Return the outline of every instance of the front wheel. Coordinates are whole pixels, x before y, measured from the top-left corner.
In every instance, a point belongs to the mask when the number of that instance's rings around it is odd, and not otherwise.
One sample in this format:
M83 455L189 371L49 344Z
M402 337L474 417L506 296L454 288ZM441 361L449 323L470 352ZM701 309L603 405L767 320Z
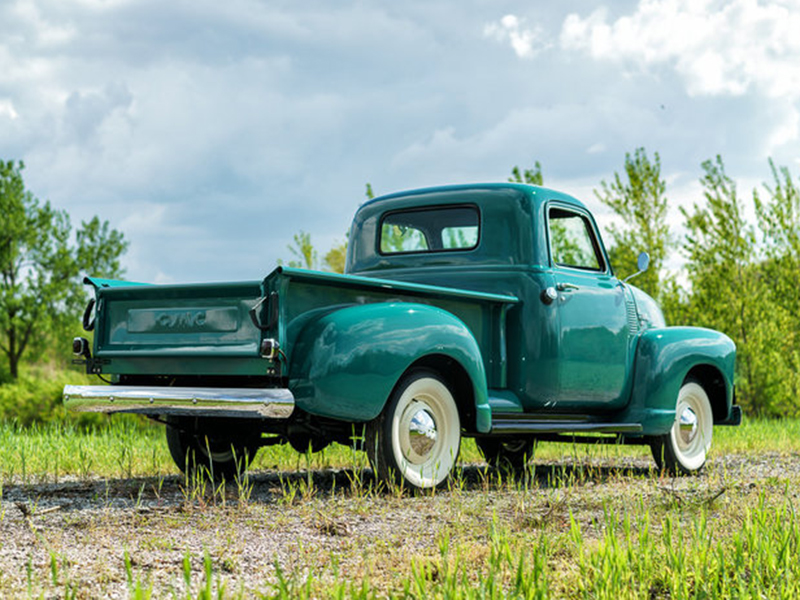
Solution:
M405 375L400 381L381 415L367 424L366 433L367 454L378 478L386 482L391 482L417 489L433 488L444 483L455 466L460 447L460 418L453 394L446 383L434 372L426 370L414 370Z
M212 433L204 433L204 429L198 426L195 419L186 419L170 418L166 427L166 439L171 456L180 470L190 474L201 472L212 479L232 481L238 476L243 475L258 450L258 446L255 442L249 443L230 439L230 436L219 436Z
M658 467L672 474L697 474L704 465L712 442L713 426L713 413L707 393L699 383L689 380L682 385L677 398L675 420L669 432L653 439L651 445L653 456Z

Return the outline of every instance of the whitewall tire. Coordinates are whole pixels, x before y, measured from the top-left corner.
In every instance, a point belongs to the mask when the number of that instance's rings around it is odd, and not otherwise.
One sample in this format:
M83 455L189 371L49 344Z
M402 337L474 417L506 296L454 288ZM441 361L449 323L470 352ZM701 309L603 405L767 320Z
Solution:
M675 420L669 432L654 439L651 445L654 458L658 467L674 474L694 474L699 472L705 464L712 441L713 431L713 413L710 401L704 388L696 381L688 380L681 386L676 403Z
M427 489L442 485L450 475L455 466L460 448L460 418L454 396L446 383L434 372L422 369L410 371L401 379L381 415L367 426L367 453L378 478L386 482L393 482L410 488Z

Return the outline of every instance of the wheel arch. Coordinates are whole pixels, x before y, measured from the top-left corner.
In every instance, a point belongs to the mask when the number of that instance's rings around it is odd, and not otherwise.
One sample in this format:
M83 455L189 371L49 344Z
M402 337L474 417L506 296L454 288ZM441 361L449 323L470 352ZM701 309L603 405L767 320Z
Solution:
M369 421L380 414L403 375L413 366L432 368L449 382L458 396L457 405L475 429L482 432L489 431L491 419L485 368L479 345L469 328L453 314L435 306L404 302L390 302L348 306L322 315L304 327L291 354L289 384L299 408L313 415L353 422ZM464 407L466 397L470 399L472 407Z
M449 356L442 354L431 354L422 357L410 365L398 382L398 386L405 374L416 369L423 369L431 371L440 377L446 384L453 394L459 413L462 429L475 430L477 414L475 403L475 391L473 382L467 370L456 360Z
M687 378L693 376L705 383L704 388L710 399L715 422L727 418L730 412L733 399L733 380L735 357L735 344L722 333L703 328L687 327L667 327L647 331L640 337L636 352L633 384L630 403L617 417L622 422L641 423L643 435L661 435L670 430L675 418L675 401L681 386Z
M723 373L716 367L709 364L700 364L691 368L685 377L684 382L691 380L695 381L703 388L707 395L711 404L714 422L723 421L728 415L728 407L727 388Z

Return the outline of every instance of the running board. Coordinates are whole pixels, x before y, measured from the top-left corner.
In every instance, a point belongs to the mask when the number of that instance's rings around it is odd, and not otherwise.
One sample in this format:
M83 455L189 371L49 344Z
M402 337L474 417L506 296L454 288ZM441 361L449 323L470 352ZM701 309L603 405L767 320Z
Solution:
M642 425L638 423L616 423L592 421L586 419L562 420L543 418L538 415L528 415L517 413L493 413L491 434L528 434L551 433L641 433Z

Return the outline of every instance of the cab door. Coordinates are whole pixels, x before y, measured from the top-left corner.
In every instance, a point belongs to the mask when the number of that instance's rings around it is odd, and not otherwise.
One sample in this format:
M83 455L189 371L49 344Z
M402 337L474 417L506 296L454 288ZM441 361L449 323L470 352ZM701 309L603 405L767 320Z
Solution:
M588 412L613 410L625 405L628 397L632 364L632 348L625 291L624 287L612 274L593 220L587 211L571 205L552 203L547 206L548 232L552 267L554 276L558 319L558 393L557 408L564 410L578 410Z

